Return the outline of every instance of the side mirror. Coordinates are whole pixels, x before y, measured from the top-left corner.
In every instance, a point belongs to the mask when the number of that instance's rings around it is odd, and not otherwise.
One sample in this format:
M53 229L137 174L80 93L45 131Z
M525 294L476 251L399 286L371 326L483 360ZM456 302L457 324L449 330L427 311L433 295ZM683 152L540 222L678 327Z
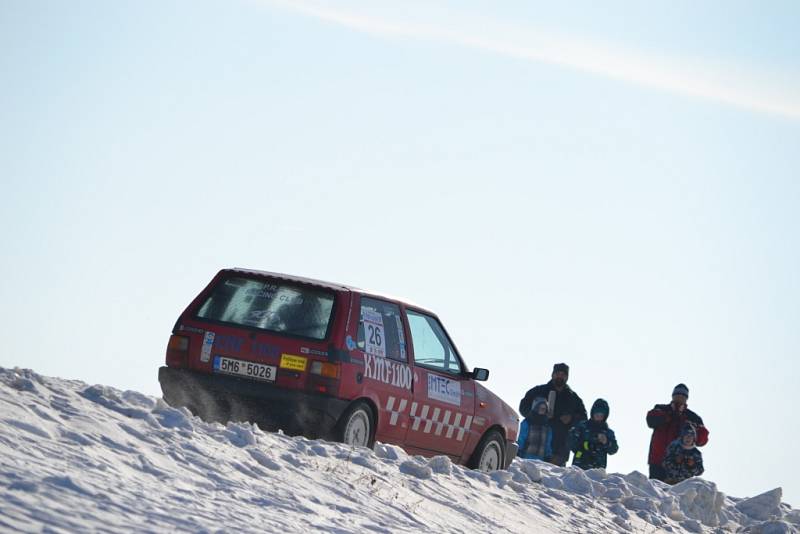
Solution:
M489 376L489 370L482 368L474 368L472 374L472 378L477 381L486 381Z

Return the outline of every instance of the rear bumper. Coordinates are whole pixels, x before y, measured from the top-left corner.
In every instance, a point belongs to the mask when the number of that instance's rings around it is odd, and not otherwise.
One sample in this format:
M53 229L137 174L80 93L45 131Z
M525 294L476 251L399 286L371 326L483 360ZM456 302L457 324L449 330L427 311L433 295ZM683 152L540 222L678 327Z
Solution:
M231 421L252 421L267 430L281 429L289 435L302 434L312 439L328 437L348 405L349 401L322 394L281 388L270 384L228 376L160 366L158 375L165 402L173 406L186 407L205 420L224 422Z

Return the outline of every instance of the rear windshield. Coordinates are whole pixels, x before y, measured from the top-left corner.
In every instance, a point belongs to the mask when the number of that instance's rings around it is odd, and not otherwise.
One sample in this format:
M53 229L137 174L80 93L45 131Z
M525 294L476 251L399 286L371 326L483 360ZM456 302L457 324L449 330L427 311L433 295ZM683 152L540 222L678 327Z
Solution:
M291 285L274 280L259 280L241 277L232 277L220 281L214 288L197 313L198 318L319 340L325 339L331 318L334 300L334 292L296 285Z

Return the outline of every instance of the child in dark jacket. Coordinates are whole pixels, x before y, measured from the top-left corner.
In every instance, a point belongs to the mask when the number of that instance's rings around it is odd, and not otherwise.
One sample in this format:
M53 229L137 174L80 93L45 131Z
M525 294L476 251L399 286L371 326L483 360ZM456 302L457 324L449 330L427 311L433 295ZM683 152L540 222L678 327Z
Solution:
M590 419L579 422L570 429L568 437L568 445L574 453L572 465L577 466L583 469L602 468L607 467L607 455L614 455L618 450L618 444L613 431L608 426L607 421L610 409L608 403L603 399L597 399L592 406L590 413Z
M533 406L529 413L521 423L520 430L517 442L518 446L518 456L528 459L534 459L546 461L550 460L552 456L552 437L553 433L548 421L548 402L543 398L536 398L533 402Z
M697 433L693 424L687 423L682 429L679 438L670 443L667 449L665 457L662 464L666 474L665 482L669 484L675 484L689 478L701 475L704 471L702 458L702 454L696 446Z

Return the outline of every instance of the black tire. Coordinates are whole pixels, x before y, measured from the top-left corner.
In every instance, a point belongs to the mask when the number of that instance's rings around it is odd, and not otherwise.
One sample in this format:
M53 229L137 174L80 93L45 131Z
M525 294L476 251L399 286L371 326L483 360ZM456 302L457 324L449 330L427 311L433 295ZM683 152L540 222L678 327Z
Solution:
M352 403L341 417L336 426L333 433L333 440L352 446L366 447L372 449L375 441L376 419L373 411L370 405L364 401L357 401Z
M468 467L486 472L505 468L505 442L502 435L496 430L491 430L484 435L472 455Z

